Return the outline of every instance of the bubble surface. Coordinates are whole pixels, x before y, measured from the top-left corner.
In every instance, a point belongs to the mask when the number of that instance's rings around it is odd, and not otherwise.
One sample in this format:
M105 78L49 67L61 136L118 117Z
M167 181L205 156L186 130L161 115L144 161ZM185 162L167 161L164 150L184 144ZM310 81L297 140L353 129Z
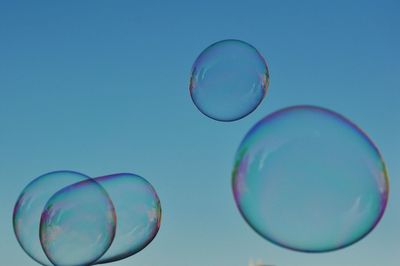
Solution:
M86 180L90 179L89 177L83 174L71 171L54 171L40 176L26 186L20 195L14 207L13 220L14 233L20 245L27 254L34 260L43 265L52 265L48 259L42 248L39 236L40 221L42 212L48 200L58 191L69 185Z
M266 94L269 83L269 74L266 62L262 56L255 47L243 41L237 40L225 40L214 43L204 50L198 57L193 65L192 70L189 89L193 102L202 113L211 118L220 121L234 121L243 118L255 110L262 101Z
M116 220L114 207L106 191L95 181L90 179L69 186L59 191L50 198L45 207L41 216L40 231L40 238L43 249L51 262L55 265L66 265L70 266L91 265L101 257L109 248L114 238L116 227Z
M381 155L377 148L364 132L343 116L327 109L311 106L294 106L277 111L258 122L247 134L237 150L232 177L232 186L236 203L243 217L256 232L266 239L280 246L303 252L326 252L346 247L360 240L373 230L383 215L388 200L389 182L387 171Z
M138 175L126 173L121 173L95 178L96 181L105 189L112 199L116 212L117 222L117 228L115 237L111 246L108 250L96 263L105 263L123 259L135 254L147 246L155 237L160 227L161 217L161 208L160 201L156 192L150 183Z

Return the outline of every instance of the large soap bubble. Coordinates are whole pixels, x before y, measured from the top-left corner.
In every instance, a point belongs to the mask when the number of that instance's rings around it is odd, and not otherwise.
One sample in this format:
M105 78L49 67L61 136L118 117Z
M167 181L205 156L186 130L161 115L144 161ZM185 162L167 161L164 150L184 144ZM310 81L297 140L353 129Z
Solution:
M383 215L387 203L389 187L388 175L382 157L377 148L364 132L345 117L326 109L310 106L296 106L280 110L264 118L249 131L241 143L236 155L232 183L235 201L241 213L250 226L264 238L280 246L295 250L307 252L326 252L346 247L360 240L373 230Z
M266 94L269 82L269 72L265 61L261 54L251 45L243 41L237 40L224 40L213 44L204 50L198 57L193 65L190 82L190 92L193 102L202 113L213 119L221 121L232 121L240 119L246 116L256 109L263 99Z

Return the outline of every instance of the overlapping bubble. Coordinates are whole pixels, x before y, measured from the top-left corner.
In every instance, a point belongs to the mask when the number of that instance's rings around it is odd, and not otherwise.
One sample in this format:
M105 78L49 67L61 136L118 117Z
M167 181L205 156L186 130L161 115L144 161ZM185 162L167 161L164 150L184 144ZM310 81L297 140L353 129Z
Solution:
M104 189L93 180L89 179L69 186L59 191L51 197L47 203L41 216L40 229L40 241L45 253L53 265L91 265L103 255L113 242L116 228L116 215L113 204Z
M43 250L40 242L39 235L40 221L43 210L48 200L58 191L72 184L91 179L89 177L80 173L69 171L57 171L42 175L34 180L26 186L20 195L14 207L13 220L14 231L17 239L21 246L28 255L39 263L48 266L53 264L48 259Z
M135 254L147 246L154 238L159 230L161 218L161 206L157 193L150 183L140 176L127 173L92 178L76 172L68 171L58 171L42 175L27 185L18 199L14 209L13 221L15 234L21 246L27 254L42 265L65 265L71 266L100 264L120 260Z
M255 47L243 41L237 40L223 40L211 45L200 54L193 65L190 81L190 92L193 102L202 113L213 119L221 121L234 121L243 118L255 110L262 101L266 94L269 82L269 74L266 62L262 56Z
M105 263L123 259L132 255L138 252L147 246L155 237L160 227L161 217L161 207L159 199L155 190L150 183L143 178L133 174L125 173L117 174L99 177L95 179L107 192L110 196L114 205L118 220L118 224L114 240L111 246L104 255L96 263Z
M389 183L387 171L382 157L376 146L363 131L350 121L341 115L326 109L310 106L296 106L280 110L267 116L256 124L247 134L237 150L232 178L232 186L236 203L243 217L254 230L266 239L278 245L294 250L308 252L323 252L336 250L350 245L360 240L373 230L383 216L388 199Z

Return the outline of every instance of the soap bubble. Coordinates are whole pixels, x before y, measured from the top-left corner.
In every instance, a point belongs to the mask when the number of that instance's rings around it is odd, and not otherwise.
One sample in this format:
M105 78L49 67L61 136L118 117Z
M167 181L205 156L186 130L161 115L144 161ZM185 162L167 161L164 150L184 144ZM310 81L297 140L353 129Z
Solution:
M232 178L232 186L236 203L243 217L256 232L266 239L280 246L303 252L326 252L346 247L360 240L373 230L383 215L388 200L389 182L385 165L378 149L363 131L345 117L326 109L310 106L296 106L283 109L265 117L248 132L238 148Z
M90 265L99 259L109 248L114 238L116 226L116 219L113 205L106 191L94 180L90 179L69 186L59 191L50 198L45 207L41 216L40 231L40 238L43 249L51 262L55 265L67 265L71 266Z
M194 64L192 70L190 84L190 91L193 102L202 113L213 119L221 121L233 121L238 120L246 116L256 109L263 99L266 94L269 82L269 72L265 61L261 54L251 45L243 41L237 40L224 40L213 44L207 48L199 55Z
M58 191L69 185L86 180L91 179L87 176L73 171L55 171L43 175L35 179L24 188L17 201L14 208L13 219L13 223L15 235L20 245L29 256L40 264L49 266L52 265L43 251L40 241L39 235L40 221L41 215L47 201Z
M118 223L115 237L111 246L108 250L96 263L105 263L123 259L137 253L148 245L154 238L159 230L161 219L161 208L159 199L155 190L150 183L143 178L137 175L126 173L121 174L116 174L95 178L96 181L105 189L112 199L115 208Z
M40 176L29 184L20 195L15 206L13 219L15 234L22 248L36 261L43 265L67 265L71 266L100 264L120 260L137 253L147 246L155 237L159 230L161 219L161 206L157 193L150 183L140 176L128 173L103 176L93 179L80 173L69 171L57 171Z

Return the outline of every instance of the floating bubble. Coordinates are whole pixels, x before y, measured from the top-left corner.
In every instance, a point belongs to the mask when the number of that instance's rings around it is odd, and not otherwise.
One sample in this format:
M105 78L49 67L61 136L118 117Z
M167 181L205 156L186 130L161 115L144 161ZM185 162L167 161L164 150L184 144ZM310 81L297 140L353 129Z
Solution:
M69 185L86 180L91 179L87 176L76 172L68 171L58 171L45 174L37 178L27 185L22 192L19 197L14 208L13 219L13 226L16 237L20 245L29 256L40 264L49 266L52 265L45 254L40 243L39 232L41 215L47 201L58 191Z
M193 102L202 113L213 119L221 121L232 121L240 119L246 116L256 109L263 99L266 94L269 82L269 72L265 61L261 54L251 45L243 41L237 40L224 40L213 44L207 48L199 55L194 64L192 70L190 84L190 91Z
M326 252L346 247L360 240L373 230L383 215L388 200L389 182L384 162L377 148L364 132L346 118L334 112L322 108L310 106L296 106L283 109L265 117L250 130L241 143L236 155L232 179L232 186L236 203L243 217L256 232L266 239L278 245L294 250L308 252Z
M92 179L84 175L70 171L57 171L39 177L29 184L20 195L14 210L14 227L17 238L24 250L35 260L43 265L64 265L68 266L89 265L112 262L123 259L137 253L148 245L154 238L158 232L161 220L161 208L159 199L155 190L150 183L140 176L128 173L108 175Z
M127 173L110 175L96 178L94 179L105 189L112 199L115 208L118 223L115 237L111 246L108 250L96 263L105 263L123 259L137 253L148 245L154 238L159 230L161 219L161 207L159 199L155 190L150 183L143 178L137 175Z
M90 179L69 186L59 191L50 198L45 207L41 217L40 230L40 238L43 249L51 262L55 265L66 265L70 266L91 265L101 257L109 248L114 238L116 226L116 220L114 207L106 191L95 181Z

